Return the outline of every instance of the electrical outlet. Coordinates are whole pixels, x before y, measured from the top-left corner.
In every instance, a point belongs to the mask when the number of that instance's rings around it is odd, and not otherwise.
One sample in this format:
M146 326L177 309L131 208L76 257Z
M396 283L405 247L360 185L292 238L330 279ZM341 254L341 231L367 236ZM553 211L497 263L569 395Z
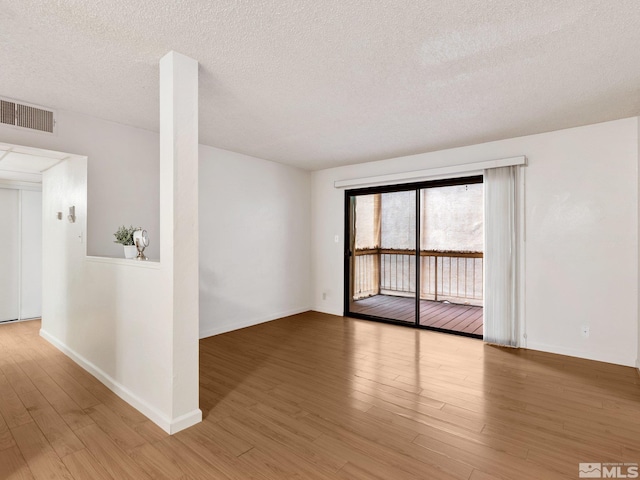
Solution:
M322 297L323 300L326 300L327 296L327 293L325 292L323 292Z
M581 328L581 332L583 337L586 338L588 338L590 333L590 327L586 325L583 325Z

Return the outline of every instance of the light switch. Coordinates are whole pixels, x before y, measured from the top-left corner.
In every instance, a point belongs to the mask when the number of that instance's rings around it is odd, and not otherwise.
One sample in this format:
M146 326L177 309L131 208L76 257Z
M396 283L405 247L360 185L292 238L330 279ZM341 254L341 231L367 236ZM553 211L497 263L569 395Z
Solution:
M335 235L334 237L334 241L335 243L339 243L339 235Z

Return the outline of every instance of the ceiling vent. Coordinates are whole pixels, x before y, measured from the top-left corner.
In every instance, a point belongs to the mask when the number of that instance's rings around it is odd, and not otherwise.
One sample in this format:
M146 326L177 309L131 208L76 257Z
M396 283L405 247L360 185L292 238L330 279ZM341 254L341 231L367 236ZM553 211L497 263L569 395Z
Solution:
M53 134L55 125L54 112L43 108L9 100L0 99L0 124L10 125Z

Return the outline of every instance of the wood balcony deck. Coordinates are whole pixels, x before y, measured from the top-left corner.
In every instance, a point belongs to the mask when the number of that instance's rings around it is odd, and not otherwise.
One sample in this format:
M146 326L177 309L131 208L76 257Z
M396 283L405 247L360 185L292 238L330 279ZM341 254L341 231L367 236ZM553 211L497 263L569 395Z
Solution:
M420 325L458 332L477 335L483 335L483 308L479 306L460 305L447 303L436 302L428 300L420 300ZM352 302L351 313L358 313L413 323L415 314L415 302L414 298L386 295L377 295Z

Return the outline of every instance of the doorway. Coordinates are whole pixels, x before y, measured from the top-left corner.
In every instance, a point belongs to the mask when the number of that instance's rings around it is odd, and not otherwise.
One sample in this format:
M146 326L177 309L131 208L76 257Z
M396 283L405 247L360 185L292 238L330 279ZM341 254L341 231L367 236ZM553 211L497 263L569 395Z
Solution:
M483 176L475 176L414 184L376 187L346 191L345 196L345 300L344 311L346 316L382 321L482 338L483 328Z
M23 188L10 188L0 185L0 223L3 227L0 245L0 323L19 320L37 318L41 317L41 299L42 227L42 195L40 191L30 190Z
M61 161L67 155L56 152L16 145L0 143L0 223L3 227L0 239L0 324L10 322L40 318L42 314L42 247L43 243L42 222L42 172Z

